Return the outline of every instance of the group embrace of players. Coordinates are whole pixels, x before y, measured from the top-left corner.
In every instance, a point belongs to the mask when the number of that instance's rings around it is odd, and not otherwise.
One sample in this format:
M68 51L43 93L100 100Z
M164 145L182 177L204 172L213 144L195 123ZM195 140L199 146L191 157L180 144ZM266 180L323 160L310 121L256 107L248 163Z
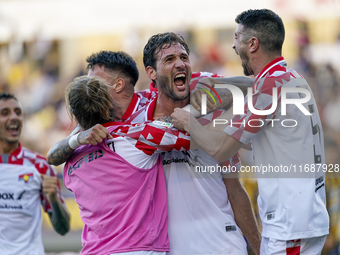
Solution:
M289 131L280 126L264 125L260 126L238 125L215 128L209 124L213 119L223 116L232 104L232 93L225 89L216 89L221 100L221 107L197 119L183 108L191 102L196 106L200 93L195 93L197 84L204 82L210 86L220 83L232 84L242 87L252 87L252 95L246 95L245 102L251 96L254 107L259 110L271 109L274 95L281 101L281 87L302 87L310 91L308 84L300 74L288 67L281 54L285 33L281 18L269 9L243 11L236 19L238 25L233 46L240 58L246 76L253 75L256 80L243 77L224 78L207 72L192 72L189 55L190 51L182 36L170 32L153 35L144 47L143 62L148 76L152 81L148 90L135 92L134 88L139 76L135 61L125 52L102 51L88 57L88 74L74 79L65 92L68 111L78 124L72 135L57 143L48 151L47 162L56 166L65 162L63 177L65 187L73 192L84 224L81 254L166 255L247 254L247 240L255 254L320 254L328 233L329 219L325 203L324 173L316 173L312 176L287 178L283 175L258 179L259 193L258 203L262 226L262 238L258 229L248 195L240 183L237 172L223 174L219 172L209 173L195 171L195 167L217 165L240 170L241 164L238 155L238 150L251 144L256 165L305 164L324 163L324 150L322 128L313 95L306 105L312 115L305 115L293 105L287 105L287 115L282 115L279 105L273 113L265 115L255 115L245 103L245 114L233 116L234 123L247 123L253 119L262 120L295 118L299 120L298 124ZM36 226L22 241L12 228L20 229L19 223L40 219L40 212L31 212L35 215L22 220L22 215L38 202L41 194L43 203L51 210L51 219L66 229L63 234L69 230L69 217L61 198L58 184L54 177L52 188L45 186L47 176L41 174L54 175L51 167L39 156L21 147L19 140L22 123L21 106L14 97L0 97L0 107L2 162L0 170L7 179L8 186L0 185L0 193L13 193L13 201L0 200L0 220L17 217L16 222L0 228L1 233L12 231L12 234L0 234L0 249L7 254L44 254L41 242L41 229ZM300 98L300 93L289 93L290 98ZM19 182L21 175L24 180L14 187L13 182ZM24 200L16 198L21 194L28 198ZM5 117L3 108L9 113ZM43 192L38 186L43 184ZM16 164L13 159L22 161ZM273 88L279 93L273 94Z

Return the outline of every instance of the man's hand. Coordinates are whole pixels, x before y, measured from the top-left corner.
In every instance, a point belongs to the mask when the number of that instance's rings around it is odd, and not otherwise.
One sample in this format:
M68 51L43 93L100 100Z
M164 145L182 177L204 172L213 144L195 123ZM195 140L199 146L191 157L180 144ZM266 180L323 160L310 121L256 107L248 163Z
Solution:
M82 145L92 144L93 145L97 145L97 144L102 142L105 138L111 139L113 138L109 132L107 128L106 128L100 124L96 124L96 125L89 129L85 131L80 132L78 138L78 143Z
M173 125L178 129L180 130L189 132L190 126L190 120L191 116L190 113L180 108L175 108L173 113L171 114L172 120Z
M70 136L54 144L47 154L47 162L52 165L59 165L67 161L68 159L73 153L75 149L73 149L69 146L69 142ZM105 127L99 124L98 124L85 131L80 132L77 138L77 140L80 145L85 145L89 144L96 145L101 142L106 138L111 139L113 138Z
M42 185L43 191L46 195L50 203L56 203L58 198L57 197L57 191L58 183L57 176L55 176L41 175L42 181Z
M213 93L207 97L207 111L208 113L216 109L223 109L228 110L231 105L233 101L232 94L230 90L225 88L215 88L215 84L227 84L236 86L241 89L244 95L248 94L247 93L247 89L253 85L255 79L243 76L238 76L234 77L225 77L227 78L219 77L205 77L200 79L197 84L196 88L199 88L200 86L206 90L210 90L207 88L210 86L214 88L218 94L219 98ZM191 105L197 110L200 111L201 107L201 102L202 94L205 93L203 89L198 89L192 93L190 100ZM216 104L215 103L212 96L215 98ZM221 99L222 104L223 105L219 104Z
M216 106L214 100L205 90L208 90L208 88L204 88L204 90L200 89L198 84L196 88L190 95L190 104L198 111L202 110L201 109L202 101L202 94L206 94L207 96L207 113L216 109ZM204 80L208 78L204 78L199 81ZM216 103L218 100L216 101L215 99Z
M52 211L47 211L54 229L60 234L63 235L67 233L69 231L70 227L70 215L67 209L62 203L58 196L57 192L58 188L58 181L57 176L50 176L41 174L42 182L42 188L44 193L46 194L47 198L51 205L52 209Z

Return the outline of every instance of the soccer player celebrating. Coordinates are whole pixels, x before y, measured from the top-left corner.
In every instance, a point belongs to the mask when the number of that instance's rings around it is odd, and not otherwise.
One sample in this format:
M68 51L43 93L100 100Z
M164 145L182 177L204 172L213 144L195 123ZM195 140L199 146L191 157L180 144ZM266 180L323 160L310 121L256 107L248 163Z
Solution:
M201 159L205 159L203 164L218 163L202 151L179 152L177 148L177 151L162 153L162 162L164 166L168 190L170 251L170 255L193 254L213 254L228 253L247 254L246 244L242 232L258 255L259 249L260 237L248 196L237 178L229 178L223 179L221 173L200 173L192 175L191 166L200 165ZM181 107L187 105L189 101L189 91L190 87L194 88L199 79L213 74L205 73L191 73L191 66L188 47L182 37L173 33L166 33L152 36L144 49L144 64L147 72L152 82L148 94L155 95L150 98L151 102L148 106L136 112L124 122L131 123L140 123L157 120L170 121L170 115L175 107ZM90 129L80 132L76 140L81 144L90 144L95 145L110 135L108 130L101 125L97 125ZM48 155L60 163L65 161L75 150L69 146L69 141L75 138L67 138L62 143L58 143L51 148ZM240 163L236 156L225 162L239 167ZM226 98L222 98L223 106L230 106L230 96L226 94ZM109 84L115 84L108 81L105 76L100 76ZM211 120L211 115L208 119L201 119L206 123ZM155 136L151 131L150 138Z
M237 178L223 178L222 172L204 173L195 171L196 166L215 165L219 163L200 150L191 150L187 152L172 151L161 154L167 184L169 215L169 221L170 255L190 254L194 255L203 254L247 254L246 244L244 240L243 233L257 255L259 253L260 235L254 217L248 195ZM132 115L128 121L137 122L141 120L149 120L160 119L170 122L170 115L176 107L184 107L189 103L190 88L200 78L212 76L206 73L192 73L188 46L182 37L173 33L161 33L151 37L144 48L143 62L147 73L152 82L151 87L158 90L158 96L150 102L148 106ZM239 166L240 162L231 155L223 164ZM223 106L230 106L229 95L225 93L225 98L222 99ZM205 124L215 116L208 115L199 120Z
M183 150L188 150L190 145L190 137L184 132L169 128L159 122L150 122L143 124L127 125L122 122L114 122L113 100L109 91L110 87L99 79L83 76L74 80L66 90L66 101L70 115L74 117L81 128L86 129L98 123L107 128L110 133L111 138L95 145L90 144L79 146L77 139L78 133L70 138L69 143L74 152L64 167L64 186L73 192L80 209L81 218L85 225L82 234L82 240L83 248L80 254L97 254L164 255L169 250L167 200L166 187L162 163L159 156L160 151Z
M187 113L181 109L176 109L172 115L175 126L186 130L201 148L218 161L222 161L235 153L244 145L252 141L255 164L259 168L263 166L270 168L282 166L286 169L290 166L312 168L325 163L323 137L322 128L316 104L310 88L305 79L293 69L287 67L282 55L282 47L285 35L284 25L280 17L272 11L265 9L259 10L248 10L238 15L236 19L238 26L235 33L235 39L233 47L241 59L245 75L252 75L256 76L255 82L252 87L252 93L246 96L245 114L234 116L233 125L228 126L221 132L213 132L206 129ZM299 176L293 173L271 173L271 178L258 178L259 191L258 204L263 226L261 248L261 254L320 254L329 230L329 217L326 209L325 194L325 173L321 171L314 171ZM297 106L284 104L288 98L293 102L299 102ZM289 118L294 124L282 124Z
M11 94L4 92L0 94L0 170L1 175L0 186L0 250L2 255L11 255L26 254L45 255L42 240L41 217L41 212L40 203L48 214L54 229L61 235L66 234L69 230L70 217L62 198L60 192L56 171L46 162L45 158L36 153L21 146L19 139L21 134L23 119L23 110L17 99Z

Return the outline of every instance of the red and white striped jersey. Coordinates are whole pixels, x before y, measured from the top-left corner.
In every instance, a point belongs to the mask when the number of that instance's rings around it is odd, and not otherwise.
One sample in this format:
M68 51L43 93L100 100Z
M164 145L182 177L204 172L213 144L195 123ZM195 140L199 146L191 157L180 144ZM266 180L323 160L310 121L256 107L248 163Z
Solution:
M133 98L128 108L121 119L121 121L126 121L132 114L146 106L151 100L157 96L157 91L147 89L149 90L140 91L134 94Z
M128 125L123 124L116 129L110 134L115 138L120 137L125 137L132 144L137 148L145 153L145 154L150 155L154 154L155 152L170 151L174 150L179 151L186 151L190 149L190 137L188 133L183 131L180 131L163 122L155 121L151 122L149 121L141 124L139 123ZM115 122L109 122L104 125L105 127L108 126L119 125L119 123Z
M238 115L233 118L233 124L225 128L223 131L246 145L251 139L255 164L258 168L258 179L259 195L258 199L259 211L263 227L262 236L282 240L288 240L321 236L328 234L329 220L325 199L325 173L321 171L312 171L300 172L301 167L315 168L325 163L323 133L321 123L313 94L306 80L294 70L287 67L284 58L280 57L268 64L257 77L252 88L252 95L247 95L245 102L245 115ZM287 104L285 116L281 111L281 96L283 88L291 89L304 89L312 95L309 101L300 105L311 113L307 116L294 104ZM275 98L277 99L277 106L271 114L258 115L251 112L248 106L248 97L252 97L254 109L265 110L271 109ZM285 92L286 99L299 101L306 96L302 93L292 92ZM277 88L277 94L273 92L273 88Z
M157 93L151 95L153 96L148 96L149 104L144 108L142 108L134 113L130 117L127 121L129 124L138 123L142 123L150 121L154 121L153 116L158 94L154 83L151 81L147 95L150 95L150 93ZM207 72L192 72L192 78L190 82L190 91L194 90L199 80L205 77L223 77L216 74L211 73ZM201 117L198 120L202 125L206 125L214 119L218 117L226 111L224 110L216 110L216 111ZM230 166L235 166L239 170L241 166L241 163L238 152L233 157L229 159L222 163L222 165L227 167Z
M248 101L249 95L247 95L245 102L245 115L238 115L234 117L232 126L228 126L226 129L230 135L244 144L248 144L255 134L265 127L273 124L270 120L274 120L276 116L280 114L281 109L280 105L281 101L281 89L289 82L294 79L304 79L301 75L294 70L286 67L286 63L282 56L271 63L257 76L254 84L252 87L252 103L255 109L260 110L267 110L272 107L273 97L273 88L277 88L277 102L278 106L273 113L266 115L258 115L250 111L248 107ZM258 120L263 120L264 125L261 125L262 122Z
M23 147L19 143L19 147L12 153L8 156L8 163L3 163L3 159L0 157L0 215L0 248L1 254L44 254L44 250L41 237L41 214L40 203L43 207L44 211L52 211L51 206L42 190L42 183L41 174L52 176L57 176L56 171L47 163L45 158L34 152ZM63 201L60 193L59 184L57 193L62 202Z
M188 254L246 254L246 244L241 232L234 219L234 216L222 176L222 173L218 171L201 171L205 166L217 169L222 167L235 166L238 170L241 165L239 158L237 155L220 166L217 162L201 150L178 151L174 151L161 153L162 160L167 186L168 202L170 250L169 255ZM143 123L147 121L154 121L153 116L157 97L150 102L148 106L132 115L127 122L136 123ZM213 118L220 115L223 111L218 111L215 113L206 115L198 121L204 124L209 123ZM192 81L194 85L190 86L190 90L194 89L198 79L213 75L208 73L194 73ZM210 208L208 214L206 208Z
M126 121L128 124L132 124L148 122L154 121L153 117L153 113L156 105L157 97L157 96L144 108L131 115L131 117ZM226 111L222 110L217 110L198 119L199 122L203 125L205 125L211 122L214 118L218 117ZM221 163L222 165L227 167L230 166L235 166L238 171L241 167L241 163L238 152L233 157Z
M159 153L166 151L187 151L190 147L190 137L188 133L170 127L167 123L155 121L150 123L150 121L145 123L136 123L131 125L121 122L108 122L103 125L104 127L117 126L111 133L113 139L106 140L106 142L110 149L114 151L131 164L139 168L147 169L153 167L159 157Z

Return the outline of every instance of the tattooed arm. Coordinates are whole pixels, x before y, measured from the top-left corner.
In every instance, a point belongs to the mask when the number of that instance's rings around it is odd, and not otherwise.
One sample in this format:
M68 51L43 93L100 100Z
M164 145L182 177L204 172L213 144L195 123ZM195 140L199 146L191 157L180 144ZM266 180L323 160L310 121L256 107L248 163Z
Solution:
M45 193L50 204L51 204L52 210L48 212L49 217L55 231L61 235L65 235L70 229L70 215L67 209L60 199L58 195L58 183L57 176L41 175L43 192Z
M246 95L248 87L252 86L254 82L254 78L250 78L242 76L236 76L238 77L221 78L205 77L199 80L198 84L204 85L208 85L213 87L217 84L227 84L234 85L241 89L244 95ZM218 109L223 109L228 110L233 102L233 98L231 93L229 89L223 88L215 88L215 89L219 96L222 102L222 106L219 100L215 94L211 93L212 96L215 96L213 100L209 95L207 98L207 108L208 112ZM192 95L190 99L190 103L196 110L200 111L201 107L201 100L202 96L205 92L203 90L197 89Z
M68 137L58 142L54 145L52 147L47 154L47 162L52 165L59 165L67 161L68 159L73 153L75 149L72 149L69 145L69 139L72 137ZM80 145L85 145L89 144L96 145L101 142L107 137L107 138L111 139L112 137L107 129L101 125L98 124L93 127L87 130L80 132L77 140Z
M172 117L170 116L164 116L157 119L159 121L167 122L168 123L172 123Z
M71 156L74 151L69 145L68 142L70 138L71 137L68 137L58 142L51 147L47 154L47 158L46 156L47 161L50 165L54 165L57 166L67 161L67 159Z

